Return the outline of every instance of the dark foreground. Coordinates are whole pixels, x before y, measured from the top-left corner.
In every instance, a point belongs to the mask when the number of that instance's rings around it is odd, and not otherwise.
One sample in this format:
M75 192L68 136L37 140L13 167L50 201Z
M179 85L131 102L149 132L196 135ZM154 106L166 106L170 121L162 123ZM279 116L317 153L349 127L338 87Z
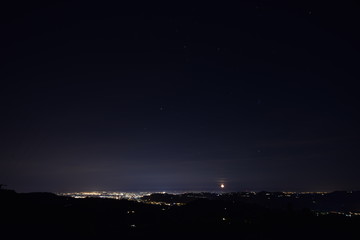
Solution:
M195 199L183 205L163 205L147 204L133 201L89 198L85 199L77 199L59 196L49 193L35 193L19 194L10 190L0 190L1 210L0 225L1 239L360 239L360 216L347 217L343 215L335 214L320 215L308 208L299 209L271 207L244 201L231 199Z

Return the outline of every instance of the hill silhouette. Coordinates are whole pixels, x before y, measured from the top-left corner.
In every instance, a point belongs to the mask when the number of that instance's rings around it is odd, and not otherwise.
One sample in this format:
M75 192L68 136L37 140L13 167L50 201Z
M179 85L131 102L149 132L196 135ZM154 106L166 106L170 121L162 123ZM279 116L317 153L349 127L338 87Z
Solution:
M360 217L348 217L340 215L331 215L318 216L312 211L306 208L297 210L292 208L283 209L277 208L270 208L257 203L221 199L195 198L183 205L148 204L134 201L94 198L77 199L69 197L60 196L50 193L17 193L11 190L0 189L1 207L1 235L8 239L129 239L225 239L229 238L238 239L359 239L358 227L360 223ZM154 198L173 198L169 195L154 195Z

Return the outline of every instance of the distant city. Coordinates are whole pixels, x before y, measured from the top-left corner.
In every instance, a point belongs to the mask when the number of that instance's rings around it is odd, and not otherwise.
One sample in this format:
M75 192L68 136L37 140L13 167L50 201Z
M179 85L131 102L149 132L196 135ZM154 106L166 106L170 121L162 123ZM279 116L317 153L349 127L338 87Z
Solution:
M176 205L183 205L198 199L223 200L239 201L257 204L272 208L282 208L289 207L289 202L291 202L291 207L295 209L300 209L307 208L315 212L317 216L321 215L336 214L343 215L349 217L356 216L360 216L360 210L358 202L360 191L313 192L257 192L253 191L247 192L181 192L177 191L171 192L130 192L108 191L91 191L89 192L81 192L57 193L57 195L62 196L76 198L99 198L125 200L131 200L143 203L149 204L173 206Z
M222 195L233 194L233 193L218 192L214 191L210 192L200 191L159 191L161 192L155 191L143 191L133 192L111 191L86 191L82 192L61 192L55 193L60 196L65 196L77 198L85 198L89 197L96 198L124 199L131 200L141 200L141 198L145 196L149 196L153 194L168 194L179 195L192 193L195 196L199 195L200 196L205 193L209 193L214 194L218 196ZM278 197L298 197L305 194L316 194L325 195L331 192L278 192L272 193L268 192L267 195L274 195L274 194ZM239 196L245 197L249 197L258 193L254 191L248 192L241 192Z
M66 196L76 198L85 198L89 197L96 198L105 198L118 199L137 200L144 196L150 195L154 192L127 192L107 191L91 191L89 192L80 192L60 193L56 193L57 195L62 196Z

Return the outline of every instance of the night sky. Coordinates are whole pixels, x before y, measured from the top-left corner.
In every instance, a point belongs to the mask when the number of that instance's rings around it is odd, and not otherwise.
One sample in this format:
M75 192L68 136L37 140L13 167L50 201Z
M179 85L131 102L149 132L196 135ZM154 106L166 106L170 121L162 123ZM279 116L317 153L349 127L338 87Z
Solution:
M217 191L221 183L225 184L225 191L264 190L313 191L360 190L360 119L359 82L360 10L353 2L342 1L321 3L301 1L239 1L238 5L215 4L130 5L98 3L56 3L36 4L30 2L1 5L0 16L0 82L0 183L21 192L34 191L77 191L100 190L135 191L139 190L160 191L190 190L199 191Z

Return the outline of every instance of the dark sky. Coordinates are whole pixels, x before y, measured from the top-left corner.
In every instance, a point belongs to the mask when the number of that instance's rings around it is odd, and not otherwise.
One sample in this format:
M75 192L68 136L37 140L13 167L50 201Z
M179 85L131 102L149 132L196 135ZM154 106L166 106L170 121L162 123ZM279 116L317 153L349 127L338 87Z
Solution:
M291 4L272 1L241 1L236 5L149 5L128 6L103 3L60 3L34 4L27 2L1 6L0 75L1 82L0 93L0 182L18 191L151 190L217 190L220 183L225 183L227 191L257 190L292 190L299 191L360 189L360 139L359 65L359 9L354 2L321 3L288 0Z

